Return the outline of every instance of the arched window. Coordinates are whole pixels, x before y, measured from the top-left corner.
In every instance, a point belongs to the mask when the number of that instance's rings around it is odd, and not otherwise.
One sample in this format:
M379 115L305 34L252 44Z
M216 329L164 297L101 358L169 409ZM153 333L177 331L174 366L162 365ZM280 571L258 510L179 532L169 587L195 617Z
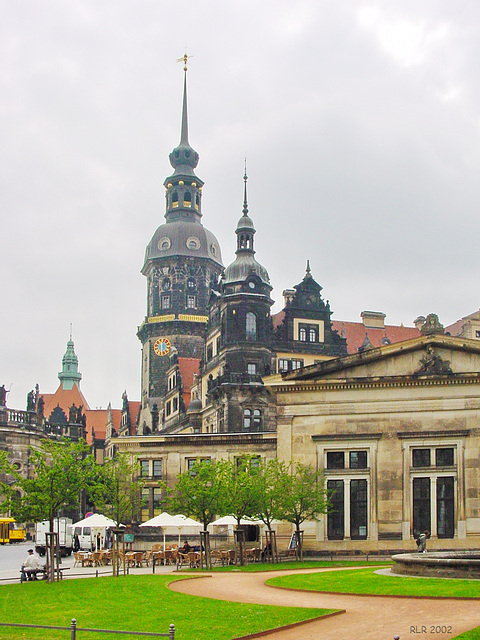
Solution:
M248 312L246 315L246 341L256 341L257 337L256 316L253 312Z
M262 427L262 417L261 412L258 408L253 411L253 430L256 431L261 431Z
M244 431L250 431L251 429L252 421L251 410L249 409L245 409L243 415L243 425Z
M200 202L200 197L198 193L196 195L195 203L195 207L198 211L199 208Z
M174 208L178 207L178 192L175 190L172 195L172 207Z
M191 207L191 196L190 192L185 192L184 197L184 206L187 207Z
M306 342L306 337L307 335L306 330L304 327L300 327L299 332L299 340L305 342Z
M316 331L315 327L310 327L309 332L309 342L317 342Z

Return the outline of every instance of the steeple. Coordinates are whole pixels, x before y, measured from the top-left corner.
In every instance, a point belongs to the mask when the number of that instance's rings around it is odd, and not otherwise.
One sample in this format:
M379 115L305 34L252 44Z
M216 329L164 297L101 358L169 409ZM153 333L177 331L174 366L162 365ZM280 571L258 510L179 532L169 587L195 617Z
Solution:
M267 270L262 265L258 263L254 256L255 252L254 247L254 235L256 232L253 221L248 214L247 189L247 181L248 179L245 165L244 182L244 191L243 214L238 221L236 230L237 242L236 258L234 262L228 266L224 273L223 283L227 286L232 283L243 282L250 280L252 276L257 276L270 292L272 288L271 287Z
M244 193L243 214L237 224L236 235L237 233L237 249L236 254L243 253L248 253L252 255L255 253L254 248L254 235L256 231L254 227L254 223L248 215L247 188L247 182L248 178L246 170L246 160L245 162L245 170L243 179L244 181Z
M81 373L78 370L78 358L75 353L74 348L74 343L72 339L71 330L70 331L70 338L67 343L67 348L62 360L62 371L58 373L58 377L62 385L65 390L71 390L74 384L76 384L78 388L82 377Z
M170 163L174 169L174 173L165 180L164 185L166 189L167 210L165 216L168 222L180 219L199 222L201 217L201 190L204 183L196 175L194 170L198 163L199 155L191 146L188 139L187 81L187 57L186 53L179 61L184 61L184 80L181 123L180 143L169 155Z

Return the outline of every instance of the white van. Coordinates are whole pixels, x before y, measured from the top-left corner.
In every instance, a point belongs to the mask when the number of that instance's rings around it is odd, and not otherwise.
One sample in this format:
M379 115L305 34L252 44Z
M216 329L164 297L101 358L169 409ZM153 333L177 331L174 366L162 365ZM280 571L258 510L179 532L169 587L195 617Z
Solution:
M95 534L92 530L92 528L87 526L76 526L74 529L74 534L78 536L80 550L91 551L95 551L96 547L96 543Z
M59 534L59 542L60 552L62 556L71 555L73 547L72 526L72 519L63 517L54 519L54 526L53 530ZM35 524L35 550L40 556L44 556L46 552L46 533L50 531L50 523L47 519L43 521Z

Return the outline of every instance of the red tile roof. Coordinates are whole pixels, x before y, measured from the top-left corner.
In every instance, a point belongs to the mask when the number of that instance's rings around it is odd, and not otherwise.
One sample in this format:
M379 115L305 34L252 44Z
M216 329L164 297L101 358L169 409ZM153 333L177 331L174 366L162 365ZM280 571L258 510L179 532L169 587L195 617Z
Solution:
M475 319L480 319L480 310L472 313L458 320L454 323L446 327L445 326L445 331L449 333L453 336L458 336L462 334L463 328L466 323L470 320Z
M188 407L191 395L191 389L194 379L194 374L199 374L199 369L200 359L194 358L186 358L178 357L178 363L183 385L183 398L185 407Z
M57 406L60 406L68 418L69 414L69 409L74 403L78 408L81 404L84 410L88 410L89 406L87 401L79 388L75 383L70 391L63 388L61 383L54 394L39 393L43 398L45 403L44 408L44 414L47 419Z
M357 352L364 342L367 335L369 340L374 347L378 347L382 345L382 340L387 338L390 343L395 343L417 337L421 335L420 331L414 327L406 327L402 326L386 325L382 328L375 328L367 327L361 322L355 322L333 321L332 326L340 335L346 338L347 342L347 349L349 354Z

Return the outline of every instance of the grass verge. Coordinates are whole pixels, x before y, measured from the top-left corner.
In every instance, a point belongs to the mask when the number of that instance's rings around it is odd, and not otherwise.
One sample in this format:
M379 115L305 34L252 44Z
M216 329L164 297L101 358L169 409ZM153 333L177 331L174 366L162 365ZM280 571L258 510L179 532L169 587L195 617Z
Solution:
M67 580L52 585L42 581L0 587L0 622L69 626L72 618L76 618L78 627L158 632L167 633L171 622L176 626L176 640L206 640L211 638L213 629L216 640L225 640L310 619L333 612L325 609L279 607L228 602L173 592L166 587L171 582L182 577L142 575L110 578ZM68 640L69 632L63 631L24 629L0 627L0 640ZM111 634L88 633L88 640L106 640Z
M312 574L303 574L271 578L267 581L269 585L302 590L374 595L392 595L438 597L453 598L457 597L480 598L480 581L453 579L444 579L386 576L375 574L375 568L366 568L349 571L327 572Z
M301 569L328 568L345 567L365 566L365 565L378 567L381 566L389 566L393 563L390 561L368 561L364 560L354 561L328 561L306 561L302 562L292 561L274 564L268 563L259 563L249 564L243 567L237 566L215 566L207 573L216 572L255 572L278 571ZM203 570L185 569L190 573L193 571L201 571Z

